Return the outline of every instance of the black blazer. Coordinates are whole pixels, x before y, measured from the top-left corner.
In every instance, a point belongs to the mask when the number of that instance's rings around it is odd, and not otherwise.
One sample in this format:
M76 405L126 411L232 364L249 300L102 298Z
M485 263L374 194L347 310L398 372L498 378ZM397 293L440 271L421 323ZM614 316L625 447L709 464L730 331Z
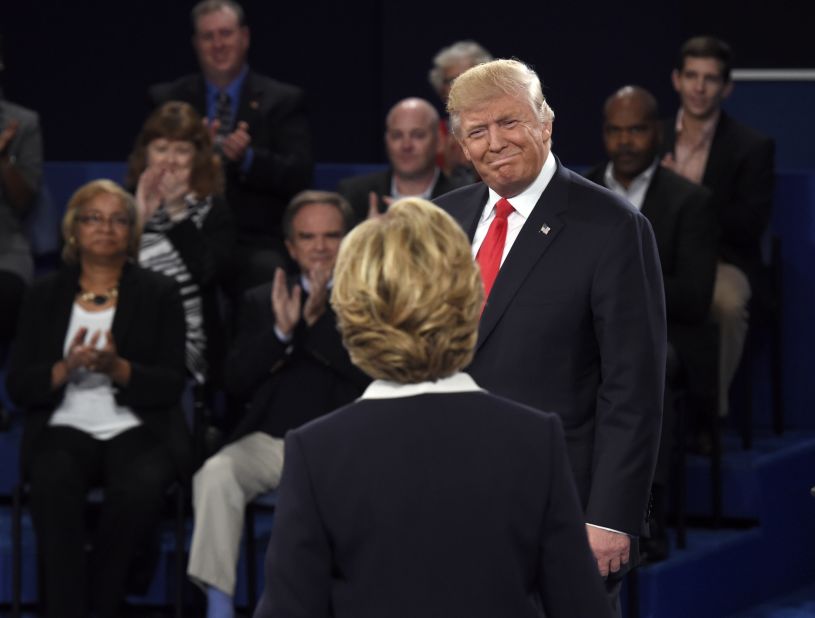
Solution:
M556 418L483 392L461 392L388 399L363 399L288 434L274 530L266 560L266 587L255 616L262 618L306 617L365 618L540 617L559 618L600 618L611 615L603 586L589 548L578 499L568 470L562 431Z
M335 314L329 306L317 322L308 328L302 319L295 329L292 341L284 345L274 333L275 318L271 301L272 284L268 283L249 290L245 295L240 313L239 328L225 365L225 385L238 400L247 402L245 415L241 418L232 436L233 440L255 431L262 430L281 439L287 431L350 402L361 394L371 379L352 365L337 328ZM302 303L308 297L304 293Z
M235 244L235 225L233 216L223 197L213 196L212 207L204 219L200 229L189 218L175 224L165 232L166 237L177 251L187 268L193 281L199 285L201 295L203 322L206 339L206 355L209 367L207 381L217 385L221 383L221 367L226 351L226 336L220 308L219 287L224 283L232 265L231 257Z
M666 168L657 166L645 196L641 211L652 225L659 253L665 289L667 319L672 322L697 323L705 321L709 317L716 268L718 237L716 214L710 201L710 191L702 186L698 186ZM592 169L585 177L604 187L605 163Z
M282 237L280 222L283 211L293 195L310 186L313 168L311 137L302 90L293 86L258 74L250 70L244 82L235 123L243 121L248 124L254 152L254 158L248 173L242 173L239 164L230 163L226 165L226 198L235 215L240 238ZM150 99L155 106L173 99L192 104L202 116L206 117L206 82L201 74L193 74L173 82L154 85L149 90Z
M368 217L369 203L369 192L374 191L380 199L379 206L383 211L382 196L390 196L393 172L390 167L386 170L346 178L340 181L336 190L347 199L354 210L356 222L364 221ZM436 198L463 185L460 181L452 180L441 171L430 196Z
M500 270L482 315L475 357L467 371L488 390L539 409L556 412L563 421L571 463L587 522L634 535L641 533L656 458L660 429L666 355L666 333L663 285L654 235L648 220L621 198L557 164L557 171L530 215ZM457 190L436 201L454 216L472 239L488 193L487 186L480 183Z
M721 259L737 266L748 275L755 292L762 293L765 286L761 257L760 242L769 222L771 213L774 182L774 141L741 124L722 111L715 131L702 181L712 192L712 201L717 211L721 234L719 252ZM667 121L665 125L664 152L674 152L676 138L675 122Z
M697 400L715 401L718 385L718 329L709 320L718 251L718 222L710 191L703 186L696 185L666 168L657 167L647 190L641 211L652 224L659 252L665 289L668 324L668 338L676 353L690 394ZM586 177L603 186L605 163L588 173Z
M131 376L129 385L116 387L115 397L118 404L130 407L146 426L166 444L182 476L190 471L191 449L189 434L179 404L185 381L185 320L175 281L163 275L128 264L124 269L119 285L119 294L112 329L119 355L131 362ZM7 381L9 393L15 403L26 411L21 452L23 471L27 469L32 445L63 398L65 387L53 390L51 386L51 367L63 357L64 343L76 294L79 290L79 267L67 266L38 280L29 290L23 308L12 353Z

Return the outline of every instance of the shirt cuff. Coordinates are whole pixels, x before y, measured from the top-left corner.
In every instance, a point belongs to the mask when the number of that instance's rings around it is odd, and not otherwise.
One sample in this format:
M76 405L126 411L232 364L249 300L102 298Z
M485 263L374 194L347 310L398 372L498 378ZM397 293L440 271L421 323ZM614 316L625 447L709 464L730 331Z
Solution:
M586 525L618 534L622 534L627 536L631 536L624 532L623 532L613 529L606 527L593 524L587 522Z
M293 334L286 335L280 330L276 324L274 326L274 331L275 335L280 342L286 344L290 344L293 338Z

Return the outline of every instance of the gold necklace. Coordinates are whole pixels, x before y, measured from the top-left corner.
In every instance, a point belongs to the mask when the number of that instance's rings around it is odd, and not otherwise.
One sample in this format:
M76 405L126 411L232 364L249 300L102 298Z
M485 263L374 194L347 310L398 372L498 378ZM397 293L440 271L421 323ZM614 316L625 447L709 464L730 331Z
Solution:
M118 296L118 287L113 287L105 294L99 294L89 291L80 292L77 297L80 301L94 304L98 306L102 306L111 300L115 300Z

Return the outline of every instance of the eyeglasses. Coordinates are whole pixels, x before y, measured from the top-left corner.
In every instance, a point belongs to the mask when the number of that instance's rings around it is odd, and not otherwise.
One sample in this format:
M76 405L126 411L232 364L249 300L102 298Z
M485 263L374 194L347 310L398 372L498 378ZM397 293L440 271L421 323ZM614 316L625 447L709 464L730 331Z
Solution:
M89 227L97 228L109 224L116 228L128 228L131 224L131 220L127 215L115 214L109 217L105 217L99 213L94 213L76 216L77 221Z

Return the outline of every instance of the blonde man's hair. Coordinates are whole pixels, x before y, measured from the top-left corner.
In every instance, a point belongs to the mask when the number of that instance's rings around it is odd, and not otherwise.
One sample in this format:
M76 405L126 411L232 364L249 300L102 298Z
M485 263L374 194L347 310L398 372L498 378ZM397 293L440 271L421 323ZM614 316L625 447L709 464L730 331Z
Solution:
M72 196L67 205L65 214L62 221L62 232L64 243L62 251L63 261L69 264L76 263L80 257L75 237L75 231L77 224L77 217L82 207L90 202L99 195L106 194L112 195L117 198L124 207L130 220L130 226L127 251L127 256L137 262L140 244L142 227L139 220L138 210L133 196L116 183L107 179L98 179L87 183L79 188Z
M472 67L458 77L453 83L447 103L453 133L461 139L460 128L461 113L482 105L493 99L507 95L526 99L534 112L541 122L550 123L554 120L554 112L545 100L540 80L534 70L522 62L512 59L499 59Z
M483 296L483 288L479 271L472 258L469 241L456 222L446 213L428 201L418 198L407 198L394 203L384 216L364 222L351 231L342 242L336 263L331 304L337 315L339 329L352 362L371 377L402 383L414 383L447 377L468 365L472 359Z

